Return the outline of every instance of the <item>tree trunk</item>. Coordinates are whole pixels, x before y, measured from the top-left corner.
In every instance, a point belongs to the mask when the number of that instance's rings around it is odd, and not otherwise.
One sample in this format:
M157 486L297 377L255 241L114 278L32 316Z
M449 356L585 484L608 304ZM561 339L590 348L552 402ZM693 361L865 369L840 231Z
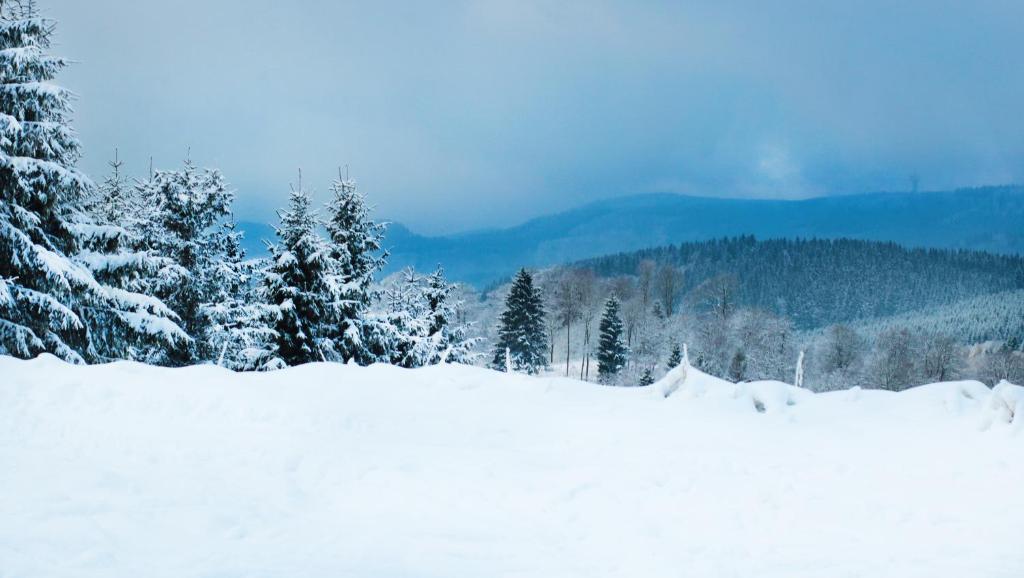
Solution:
M570 373L570 334L571 322L567 322L566 326L567 332L567 336L566 367L566 377L569 377Z
M589 345L589 323L585 327L584 347L583 358L581 358L581 362L580 379L583 380L584 378L585 361L588 355L589 351L588 347Z

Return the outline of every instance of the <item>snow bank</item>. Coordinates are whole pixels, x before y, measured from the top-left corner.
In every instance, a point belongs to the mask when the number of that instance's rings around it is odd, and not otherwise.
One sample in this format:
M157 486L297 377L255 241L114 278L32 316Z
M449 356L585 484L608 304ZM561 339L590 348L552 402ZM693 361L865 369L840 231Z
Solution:
M27 362L0 357L0 576L151 577L263 576L732 577L787 578L849 576L1016 578L1024 564L1020 536L1024 492L993 490L1024 487L1024 435L1019 435L1022 389L1005 383L992 391L975 382L937 384L897 394L871 390L814 395L782 383L730 384L689 368L675 382L650 388L602 388L569 380L512 375L455 365L414 370L317 364L266 374L237 375L215 367L160 369L129 363L77 368L47 357ZM978 430L978 416L996 416L988 429Z
M995 424L1009 424L1015 431L1024 429L1024 387L1011 384L1004 380L993 389L985 406L988 410L987 419L983 421L983 427L987 428Z
M686 399L713 399L718 401L733 400L737 407L761 413L778 413L813 395L811 391L778 381L758 381L735 384L700 371L685 362L654 384L654 389L663 397L667 398L674 395Z

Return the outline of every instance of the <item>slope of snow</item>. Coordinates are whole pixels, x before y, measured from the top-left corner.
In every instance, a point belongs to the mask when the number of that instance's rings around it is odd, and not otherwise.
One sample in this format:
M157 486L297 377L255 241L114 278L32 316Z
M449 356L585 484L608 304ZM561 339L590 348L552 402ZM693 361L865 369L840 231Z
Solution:
M729 384L687 368L666 398L664 382L650 388L604 388L563 379L518 377L458 365L415 370L318 364L267 374L233 374L215 367L160 369L129 363L75 368L48 357L26 362L0 357L0 576L148 577L337 576L382 577L825 577L1018 578L1024 570L1024 443L1021 388L1005 384L993 392L975 382L936 384L901 393L855 390L816 395L780 383Z

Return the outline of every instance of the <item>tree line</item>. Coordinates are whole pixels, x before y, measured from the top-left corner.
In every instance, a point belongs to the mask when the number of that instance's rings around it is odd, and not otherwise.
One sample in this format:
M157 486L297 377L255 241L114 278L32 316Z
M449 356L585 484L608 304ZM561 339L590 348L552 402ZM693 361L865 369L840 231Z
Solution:
M81 146L71 126L71 93L53 82L69 62L49 54L55 23L40 17L34 2L6 2L0 9L0 353L27 358L46 352L73 363L93 363L124 359L173 366L212 362L235 370L267 370L317 361L368 363L383 362L410 367L445 361L470 361L474 343L457 317L459 305L441 269L425 277L409 271L383 291L374 287L374 278L388 258L381 245L385 227L371 220L365 198L352 181L341 177L331 186L331 199L321 218L300 178L291 191L267 259L246 259L232 216L234 193L218 169L201 169L187 159L181 169L152 171L145 179L129 180L115 154L110 175L98 186L76 168Z
M904 248L894 243L843 239L781 239L757 240L752 235L667 246L596 258L580 262L575 266L606 278L635 275L645 262L672 266L687 271L680 288L685 293L716 276L733 275L736 279L735 295L739 303L789 317L799 329L810 329L867 318L885 317L910 311L952 304L970 298L1004 291L1024 289L1024 258L1014 255L1000 255L977 251ZM667 309L673 306L672 300L663 300L662 307Z
M1005 326L1011 331L999 339L979 343L966 341L944 330L946 324L908 324L905 316L893 318L893 323L835 324L812 331L801 331L789 317L743 303L740 297L741 275L717 275L694 286L686 281L688 271L670 264L643 260L632 274L604 278L579 265L519 274L507 289L495 288L484 299L479 317L485 319L488 308L502 307L491 366L504 370L506 350L512 354L510 368L534 373L549 370L584 379L598 378L600 382L623 385L646 385L681 363L681 348L688 346L690 363L701 370L732 381L775 380L793 383L799 370L804 387L822 391L860 386L897 390L926 383L973 377L994 384L1001 380L1024 381L1024 356L1020 320ZM966 312L973 312L989 301L978 298L965 301ZM604 359L613 359L614 371L601 371Z

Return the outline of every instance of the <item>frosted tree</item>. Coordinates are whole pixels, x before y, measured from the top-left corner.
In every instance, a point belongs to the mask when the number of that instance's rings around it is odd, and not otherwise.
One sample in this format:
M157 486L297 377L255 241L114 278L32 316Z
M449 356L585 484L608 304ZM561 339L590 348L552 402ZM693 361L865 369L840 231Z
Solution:
M613 296L607 300L599 326L598 372L600 381L607 384L612 383L621 370L625 367L627 360L627 349L623 339L623 325L619 313L620 305L617 298Z
M733 354L728 371L728 378L732 381L737 382L744 382L747 378L747 357L745 352L741 349Z
M384 313L368 317L365 324L368 329L366 344L376 361L409 368L446 362L471 363L476 356L473 350L477 340L468 336L469 327L459 316L460 301L454 298L455 287L445 280L443 269L439 268L427 276L420 276L411 268L405 269L398 280L391 283L383 292L379 301Z
M980 371L982 379L988 383L994 385L1004 380L1017 384L1024 384L1024 353L1019 348L1018 341L1014 339L1004 343L995 350L986 354L982 360Z
M193 339L193 345L185 350L170 352L161 363L182 365L215 359L217 354L206 338L213 324L208 309L224 300L221 264L227 257L230 230L224 227L230 220L234 194L219 171L215 169L199 170L191 160L186 160L182 170L157 171L152 178L139 184L139 195L153 205L150 218L143 235L146 246L173 262L173 266L164 268L159 275L151 280L148 292L161 299L181 317L182 327Z
M589 380L592 340L592 326L601 305L599 284L593 272L589 270L583 270L576 273L575 278L575 286L579 307L579 318L582 326L583 334L581 353L580 380Z
M639 382L639 386L644 387L652 385L654 383L654 379L652 371L650 368L645 368L643 373Z
M368 206L363 195L357 191L354 181L340 177L332 186L332 199L329 206L326 227L330 243L331 274L337 299L334 318L329 323L337 356L342 361L354 360L359 363L370 363L375 361L364 341L365 334L376 331L365 326L365 315L374 297L371 288L374 276L386 263L387 253L380 251L386 227L370 219Z
M262 293L265 303L277 309L276 337L265 357L290 366L337 359L337 351L332 337L337 334L337 327L332 325L338 317L337 304L341 302L330 256L331 248L318 234L319 221L315 212L310 207L311 199L301 184L291 191L289 209L279 212L280 225L277 229L278 243L270 247L271 259L263 281Z
M682 362L682 354L678 344L673 344L672 350L670 355L668 359L667 366L669 370L673 369L679 366Z
M179 269L173 259L161 255L147 244L145 238L155 227L150 214L141 207L136 192L120 169L124 164L116 156L110 163L111 173L87 200L86 211L93 222L75 259L88 267L109 292L119 295L147 294L134 299L150 303L147 307L160 316L147 318L134 315L130 317L107 310L91 309L89 315L93 322L92 341L94 347L103 359L129 359L147 362L162 361L174 352L185 352L195 342L177 327L181 319L154 296L158 280L170 271L177 273ZM171 338L160 339L138 329L140 321Z
M111 171L104 180L86 200L86 212L98 223L106 225L122 224L130 230L140 214L140 205L136 187L132 186L127 177L122 171L124 164L119 157L119 152L115 148L114 159L108 162Z
M498 370L506 369L506 348L511 358L515 370L535 374L546 366L547 340L545 329L545 314L542 297L539 290L534 286L533 277L527 270L523 269L516 275L505 302L505 310L500 316L497 340L495 346L491 367Z
M665 317L670 317L675 313L676 303L682 290L684 280L682 271L678 268L669 264L663 264L657 271L654 281L654 289L658 299L657 303L660 307Z
M436 360L432 359L430 363L445 362L469 364L476 358L474 349L479 340L469 337L469 326L459 319L459 309L463 303L452 298L456 287L445 280L443 268L439 266L433 273L426 277L421 293L426 306L429 321L428 335L434 342Z
M421 367L430 363L436 352L435 341L429 338L429 324L422 298L420 279L411 268L402 272L402 279L394 283L384 291L382 296L383 312L370 313L363 319L362 336L366 353L374 362L394 365L407 368Z
M555 309L562 325L565 329L565 342L566 346L565 357L565 374L568 378L570 372L570 364L572 349L571 331L574 322L581 317L580 275L577 270L564 271L558 279L555 288Z
M895 391L899 391L914 385L915 366L914 361L915 352L912 334L906 328L896 328L885 332L879 336L876 342L874 359L872 365L872 377L875 381L875 385L880 388Z
M945 333L934 332L924 336L921 346L920 359L921 371L924 382L937 382L950 381L959 377L964 365L964 360L961 348L953 337Z
M104 359L107 349L118 351L116 330L170 343L188 339L173 321L173 314L158 300L98 282L89 265L110 266L113 259L99 259L100 250L115 242L120 231L93 223L82 209L94 192L94 184L75 169L81 147L71 127L71 92L52 83L68 61L48 54L55 23L39 16L33 1L0 3L0 352L25 358L46 352L76 363ZM75 258L83 250L89 253L84 260Z
M225 256L217 265L217 276L220 280L215 301L204 306L204 312L209 321L204 338L215 356L217 365L238 371L269 370L283 367L283 362L271 353L272 345L278 337L274 328L279 319L279 309L263 301L260 293L263 270L267 264L261 260L246 260L244 251L241 246L241 234L235 231L235 224L230 221L224 224L225 240Z

